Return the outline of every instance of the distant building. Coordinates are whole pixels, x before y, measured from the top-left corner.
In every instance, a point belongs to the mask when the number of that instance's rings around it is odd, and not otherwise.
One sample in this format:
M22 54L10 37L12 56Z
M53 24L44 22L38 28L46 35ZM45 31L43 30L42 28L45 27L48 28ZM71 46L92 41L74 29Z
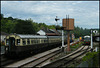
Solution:
M53 36L57 36L61 35L61 33L54 29L50 29L46 28L48 29L43 28L37 32L38 35L42 35Z
M6 35L9 35L7 33L3 32L0 33L1 37L0 35L1 39L0 40L2 42L4 42L4 37L5 39Z
M42 35L46 35L46 34L43 30L39 30L37 33L37 34Z

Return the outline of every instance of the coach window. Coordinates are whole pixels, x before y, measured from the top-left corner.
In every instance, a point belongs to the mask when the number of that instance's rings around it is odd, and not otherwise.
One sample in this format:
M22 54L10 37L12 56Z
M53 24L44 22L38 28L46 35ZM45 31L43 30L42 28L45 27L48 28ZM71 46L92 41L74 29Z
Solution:
M32 44L34 44L34 40L32 38L31 43Z
M36 41L36 44L38 44L38 38Z
M36 45L38 43L38 39L36 39Z
M44 43L47 43L47 39L44 39Z
M42 44L42 40L41 38L41 42Z
M26 42L24 38L23 41L23 45L26 45Z
M44 39L42 39L42 43L44 43Z
M27 44L30 44L30 40L28 38L27 40Z
M34 40L34 44L36 44L36 38L34 38L33 42Z
M46 43L46 42L44 38L44 43Z
M38 37L38 45L40 43L40 39Z
M20 45L20 39L17 39L17 45Z
M9 45L9 39L6 39L6 45Z

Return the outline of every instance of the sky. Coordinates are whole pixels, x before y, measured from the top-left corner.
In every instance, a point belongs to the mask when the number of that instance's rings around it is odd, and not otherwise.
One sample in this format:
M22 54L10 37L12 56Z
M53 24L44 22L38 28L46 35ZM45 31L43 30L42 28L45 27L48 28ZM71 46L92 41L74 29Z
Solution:
M69 18L74 18L74 25L77 26L84 28L89 28L87 29L95 28L99 28L99 1L1 1L1 13L5 16L3 17L8 17L12 16L10 17L16 18L23 19L23 20L31 18L34 22L40 23L44 23L48 25L57 25L57 23L58 21L58 25L62 26L62 19L67 17L65 16L68 15L69 15ZM55 21L56 15L59 19L61 19L57 21L57 22Z

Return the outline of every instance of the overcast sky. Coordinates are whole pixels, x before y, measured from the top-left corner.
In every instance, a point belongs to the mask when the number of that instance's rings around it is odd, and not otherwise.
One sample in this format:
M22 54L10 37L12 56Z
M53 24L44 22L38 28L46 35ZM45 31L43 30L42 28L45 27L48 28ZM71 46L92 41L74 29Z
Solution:
M62 25L62 19L67 17L65 16L68 15L69 15L70 18L74 18L75 20L75 26L78 26L84 28L99 28L99 1L1 1L1 13L4 14L4 17L8 17L10 16L14 18L24 19L28 19L30 18L35 22L42 23L46 23L48 25L56 25L56 23L55 19L57 15L60 20L58 21L59 25L63 26Z

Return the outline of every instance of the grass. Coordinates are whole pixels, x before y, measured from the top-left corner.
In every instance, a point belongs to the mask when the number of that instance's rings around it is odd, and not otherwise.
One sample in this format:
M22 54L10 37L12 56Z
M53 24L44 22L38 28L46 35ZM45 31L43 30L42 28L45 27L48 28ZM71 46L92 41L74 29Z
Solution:
M83 42L78 42L78 43L70 46L71 50L72 51L73 51L82 46Z
M89 66L93 65L93 67L98 67L99 68L99 57L100 51L96 52L89 52L86 54L87 55L82 58L82 62L86 61L87 63L88 61L88 65L91 65ZM93 64L90 63L93 62Z

